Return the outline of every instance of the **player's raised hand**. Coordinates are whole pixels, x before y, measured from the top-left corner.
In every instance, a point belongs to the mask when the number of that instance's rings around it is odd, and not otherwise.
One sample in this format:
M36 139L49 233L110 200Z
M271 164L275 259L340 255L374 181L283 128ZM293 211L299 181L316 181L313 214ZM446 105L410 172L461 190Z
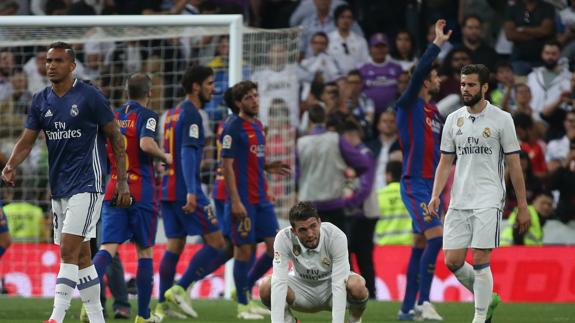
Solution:
M196 195L194 194L188 193L186 197L186 203L182 208L186 214L190 214L194 212L196 208L197 204Z
M232 216L237 217L235 218L243 219L247 217L247 211L241 201L232 201L231 206L231 210Z
M531 223L530 215L529 214L528 209L525 205L525 207L518 207L518 210L516 220L516 224L514 225L518 226L518 228L520 233L523 233L527 231Z
M439 217L439 213L438 215L440 203L439 197L433 195L430 201L427 206L427 209L430 215L435 217Z
M289 165L284 163L280 161L275 161L265 165L265 170L270 173L285 176L289 175L291 173L291 169Z
M125 208L130 207L133 201L132 202L132 197L131 197L128 184L126 180L118 180L116 184L116 192L115 196L116 200L115 203L115 207L121 208Z
M2 180L7 184L11 186L15 186L15 183L16 173L15 169L8 165L6 165L2 171Z
M445 34L444 29L446 25L446 21L443 19L439 19L435 24L435 38L433 42L433 43L439 47L442 47L443 44L448 41L452 33L452 30L450 30L446 33Z

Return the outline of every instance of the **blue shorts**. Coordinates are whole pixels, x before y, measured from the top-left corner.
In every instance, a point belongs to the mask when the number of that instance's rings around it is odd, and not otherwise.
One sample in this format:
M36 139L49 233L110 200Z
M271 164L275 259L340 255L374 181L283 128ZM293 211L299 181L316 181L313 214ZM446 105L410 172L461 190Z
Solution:
M156 208L153 203L146 203L138 202L128 208L118 208L110 206L110 201L104 201L102 211L102 244L111 243L122 243L128 240L131 240L140 246L145 248L154 246L157 229L157 215Z
M220 226L210 204L198 204L194 213L188 214L185 213L182 208L186 203L185 201L161 201L161 207L162 215L164 222L165 235L169 238L183 238L187 236L203 235L220 230Z
M230 218L225 215L229 212L229 209L226 204L225 200L222 200L214 199L215 211L218 222L221 230L225 238L230 236L230 226L228 222L226 221Z
M0 203L0 234L4 233L9 232L8 221L6 216L2 208L2 203Z
M402 178L400 182L400 191L402 199L412 219L412 224L413 232L422 234L427 230L437 226L442 226L441 219L436 217L431 217L431 219L428 223L424 219L424 213L422 208L422 204L427 206L431 198L433 183L433 179L409 178ZM441 216L442 204L441 204L438 212Z
M251 204L245 203L244 206L248 214L246 218L241 221L231 215L231 212L225 212L229 220L226 222L230 223L230 234L232 242L235 245L254 244L266 238L275 237L275 236L279 230L279 226L275 212L274 207L270 202L266 201L258 204ZM227 208L231 207L229 202L225 204Z

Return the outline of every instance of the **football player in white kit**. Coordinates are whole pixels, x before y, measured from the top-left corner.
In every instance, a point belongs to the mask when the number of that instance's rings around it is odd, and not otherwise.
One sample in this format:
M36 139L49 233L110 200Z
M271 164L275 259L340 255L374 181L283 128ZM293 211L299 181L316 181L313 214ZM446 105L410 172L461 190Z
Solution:
M518 224L522 232L528 228L530 218L527 210L526 191L519 158L520 147L516 135L513 120L510 114L491 104L483 98L488 90L489 71L483 64L464 66L461 72L461 92L465 106L449 115L445 123L441 143L441 157L435 176L432 195L428 207L433 216L438 216L439 196L445 186L453 162L457 156L455 176L451 194L451 202L445 218L443 245L446 265L463 285L474 294L475 304L475 312L473 323L491 322L493 311L499 302L499 296L492 293L493 283L490 261L492 249L499 246L502 210L505 196L504 164L509 168L509 175L517 196L518 204ZM468 247L472 249L473 266L465 262Z
M369 294L363 277L350 271L347 243L347 237L339 228L328 222L321 223L320 218L311 202L299 202L289 212L290 227L280 230L276 236L274 246L273 274L260 285L260 296L263 303L271 307L272 313L271 317L272 323L297 322L289 309L305 312L316 312L324 310L331 310L333 323L344 323L346 307L349 308L349 322L361 322L362 314L366 306ZM289 261L293 266L289 272Z

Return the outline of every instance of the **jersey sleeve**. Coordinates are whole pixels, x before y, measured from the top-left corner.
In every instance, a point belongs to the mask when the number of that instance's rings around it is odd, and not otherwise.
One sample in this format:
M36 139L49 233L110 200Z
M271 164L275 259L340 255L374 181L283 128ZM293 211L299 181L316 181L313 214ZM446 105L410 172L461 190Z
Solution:
M140 138L146 137L150 137L156 140L157 136L158 115L152 111L147 111L141 115L142 117L140 129Z
M197 111L191 110L184 113L184 117L182 127L182 146L199 148L202 147L203 133L204 129L203 126L203 122L201 116Z
M86 86L90 86L94 97L93 104L93 115L95 116L97 124L101 127L103 127L116 118L110 106L108 101L101 92L97 89L89 85Z
M39 101L40 94L39 94L34 95L34 96L30 106L28 109L28 113L25 125L25 128L33 130L40 130L41 128L41 124L39 116Z
M452 135L452 124L453 114L450 114L447 118L443 129L442 134L440 149L441 153L446 154L455 154L456 150L454 139Z
M409 109L411 105L418 97L419 93L424 81L433 65L433 62L437 57L441 49L436 44L430 44L420 59L416 66L412 76L404 93L400 97L397 102L395 108Z
M222 145L222 158L235 158L239 156L239 142L240 134L238 129L234 125L236 124L230 124L229 126L225 127L223 132L221 141Z
M289 256L290 252L289 245L290 242L286 234L286 230L281 230L277 235L274 244L274 252L273 267L271 281L271 319L272 323L284 323L284 315L287 291L288 289L288 282Z
M501 130L500 143L504 153L507 154L519 153L520 147L516 134L516 132L513 120L510 114L506 112L503 124L503 126Z
M341 246L347 246L347 238L341 230L337 229L331 238L329 251L332 256L332 322L344 322L347 302L346 282L349 275L349 270L348 249Z

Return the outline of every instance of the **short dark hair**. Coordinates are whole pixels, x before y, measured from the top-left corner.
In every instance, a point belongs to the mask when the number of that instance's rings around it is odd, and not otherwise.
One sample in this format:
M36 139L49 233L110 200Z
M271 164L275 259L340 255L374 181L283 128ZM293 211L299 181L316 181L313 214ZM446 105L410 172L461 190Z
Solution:
M239 109L236 105L233 98L233 89L234 88L230 87L224 92L223 98L225 103L228 108L230 108L233 114L239 114Z
M549 39L551 40L547 40L544 44L544 46L556 46L560 51L562 48L561 43L555 39Z
M335 131L339 133L340 132L344 122L347 116L344 113L340 111L333 111L329 113L328 113L326 117L326 128L330 129L334 129Z
M49 45L48 50L53 49L63 49L68 55L72 61L73 62L75 62L76 56L75 52L73 48L70 44L64 42L58 41L59 42L54 42Z
M512 70L513 70L513 67L511 63L507 60L499 60L495 65L495 72L502 68L506 68Z
M490 73L488 68L485 65L481 64L471 64L464 66L461 70L461 75L465 75L476 74L478 75L480 86L489 82Z
M362 80L363 78L360 71L357 69L353 69L351 70L347 73L347 76L357 76L361 78Z
M337 26L338 20L343 13L347 11L349 11L353 13L352 7L346 4L343 4L339 6L334 10L334 21L336 26Z
M328 35L325 32L321 31L317 31L319 32L315 32L310 39L311 42L315 37L323 37L326 41L328 45L329 43L329 39Z
M513 115L513 120L516 128L527 130L533 128L534 123L532 117L528 114L522 112L518 112L514 114Z
M386 165L385 173L391 175L392 181L397 182L399 182L401 178L402 168L402 163L403 162L391 160L393 161L389 161Z
M238 82L232 88L233 97L234 101L241 101L246 94L253 89L257 89L257 83L247 80L246 80Z
M464 17L462 26L464 26L466 25L468 20L471 19L475 19L479 22L480 26L483 22L483 20L477 15L473 14L469 14Z
M312 217L314 217L320 220L320 216L318 214L317 210L314 206L312 202L299 202L291 208L289 212L288 218L291 225L294 226L296 221L304 221Z
M127 82L126 87L128 94L128 98L131 100L138 100L146 98L151 88L151 78L147 74L143 73L134 73L128 78Z
M322 106L318 104L313 104L308 110L308 115L310 122L314 124L318 124L325 123L326 114L325 110Z
M362 136L363 138L363 131L361 125L352 117L347 117L343 122L341 126L341 131L342 133L349 132L358 132L361 138Z
M195 66L188 67L184 73L183 78L182 76L181 84L186 94L191 93L193 88L193 84L196 83L200 85L207 79L214 74L212 68L206 66L198 65L193 65Z

